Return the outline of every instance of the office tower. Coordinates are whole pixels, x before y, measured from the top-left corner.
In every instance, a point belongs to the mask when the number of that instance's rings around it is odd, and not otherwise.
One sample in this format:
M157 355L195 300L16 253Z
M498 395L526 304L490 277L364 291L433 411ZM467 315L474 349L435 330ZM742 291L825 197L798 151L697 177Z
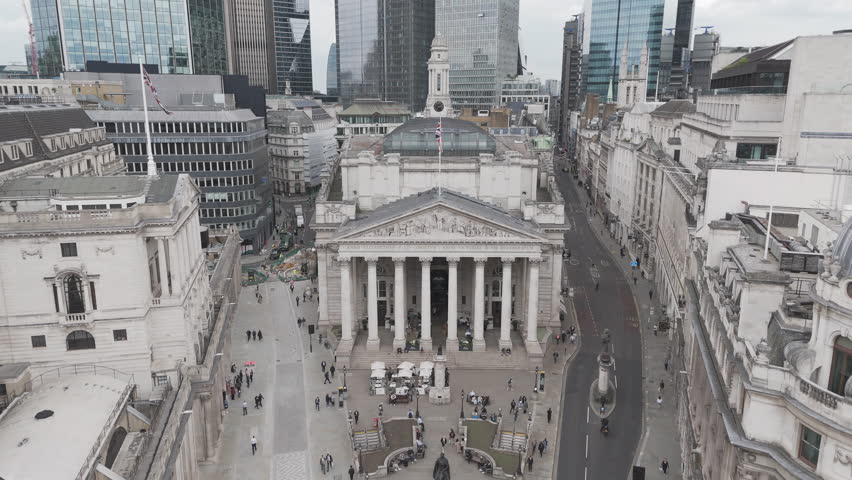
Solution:
M222 75L228 73L228 66L227 49L221 47L226 44L224 4L223 0L187 0L188 7L191 45L193 73L200 74L217 74Z
M676 96L671 90L670 86L672 70L672 60L675 37L675 35L670 31L663 35L661 39L660 62L656 87L657 87L657 99L661 101L673 98Z
M161 73L192 73L195 69L192 45L206 42L212 38L223 38L224 22L213 0L174 0L169 2L150 0L100 0L96 2L61 2L57 0L32 0L33 26L36 40L39 69L43 76L57 76L62 70L83 71L87 61L103 61L113 63L135 63L143 56L145 64L157 64ZM199 53L198 61L210 62L214 69L223 67L221 54L216 51L215 45L205 45L204 51ZM194 21L190 19L194 15L198 18Z
M229 60L230 73L248 76L249 84L261 86L269 93L277 92L277 81L274 67L276 59L274 46L272 5L270 0L226 0L225 6L227 42L227 48Z
M344 105L349 106L358 98L371 98L402 103L413 111L423 111L428 88L427 69L431 43L435 33L435 0L335 0L337 55L337 78L340 97Z
M313 91L311 51L309 0L271 0L275 59L274 68L277 86L276 92L280 94L289 93L296 95L311 95ZM289 84L289 92L286 90Z
M460 110L465 107L477 109L488 109L498 104L502 79L517 74L519 61L518 31L519 13L519 0L436 0L436 33L444 36L448 43L450 59L450 92L454 106Z
M672 53L672 64L670 86L677 98L685 98L688 92L689 71L690 53L689 44L692 34L692 29L694 14L694 0L678 0L675 28L674 41Z
M597 94L606 101L615 101L615 94L618 84L618 69L622 52L626 44L628 51L627 66L638 65L643 45L648 45L648 67L647 98L653 98L659 68L664 0L592 0L589 40L588 62L583 66L584 84L585 92Z
M338 95L337 61L337 44L333 43L330 47L328 56L327 65L326 92L329 95Z
M710 90L712 66L713 60L720 49L720 35L714 32L706 32L695 35L690 65L691 74L689 80L689 87L696 91Z

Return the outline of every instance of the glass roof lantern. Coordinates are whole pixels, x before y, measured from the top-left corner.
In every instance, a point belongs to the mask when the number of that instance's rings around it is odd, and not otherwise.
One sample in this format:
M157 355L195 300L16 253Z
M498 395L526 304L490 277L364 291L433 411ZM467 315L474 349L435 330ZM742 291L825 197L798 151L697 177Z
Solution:
M383 153L398 153L409 156L438 156L438 142L436 134L439 118L415 118L399 126L386 136L383 143ZM496 141L494 137L472 122L449 118L440 118L441 124L443 151L442 156L477 156L482 153L496 154Z

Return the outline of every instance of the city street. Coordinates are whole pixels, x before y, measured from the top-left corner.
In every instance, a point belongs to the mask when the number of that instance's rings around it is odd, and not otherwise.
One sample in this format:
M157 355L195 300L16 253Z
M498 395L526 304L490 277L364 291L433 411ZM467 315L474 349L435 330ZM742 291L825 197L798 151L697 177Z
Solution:
M587 218L586 197L581 196L571 175L557 168L557 178L566 203L566 222L570 222L571 231L566 234L566 248L573 254L565 266L568 283L573 289L578 323L584 338L581 348L568 370L563 402L564 412L562 419L557 470L557 478L584 479L616 479L625 478L630 468L642 429L642 354L639 332L639 318L632 292L615 260L593 232ZM610 330L615 364L611 379L617 387L615 412L610 416L610 434L605 438L600 432L600 419L589 406L589 391L598 374L597 356L601 350L601 335L605 328Z

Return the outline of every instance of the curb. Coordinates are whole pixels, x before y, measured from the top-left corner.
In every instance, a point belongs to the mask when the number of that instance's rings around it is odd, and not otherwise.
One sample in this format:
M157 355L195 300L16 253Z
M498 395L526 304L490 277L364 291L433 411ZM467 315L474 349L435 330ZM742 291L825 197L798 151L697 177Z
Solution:
M606 244L606 239L600 235L592 224L592 220L585 214L584 217L589 225L592 232L601 243L606 251L612 259L614 264L618 265L619 269L622 273L632 294L634 304L638 316L637 320L639 324L640 348L642 355L642 374L643 380L646 376L646 365L645 360L646 344L643 326L641 319L641 311L636 290L631 283L631 279L627 277L627 273ZM639 452L639 447L646 439L647 412L645 407L644 389L640 389L642 396L640 406L641 412L640 435L639 440L633 449L631 465L625 478L629 480L632 472L632 466L636 464ZM574 188L573 182L571 187Z
M577 338L576 347L573 352L569 355L564 364L561 379L561 384L559 402L559 414L557 419L559 423L557 425L561 426L565 410L564 405L565 386L569 369L574 359L581 348L583 336L580 327L579 322L577 322L576 311L573 300L571 300L571 307L574 311L574 317L576 324ZM553 466L551 474L551 478L556 478L560 450L559 446L561 439L560 427L557 427L557 434L554 443L554 449Z

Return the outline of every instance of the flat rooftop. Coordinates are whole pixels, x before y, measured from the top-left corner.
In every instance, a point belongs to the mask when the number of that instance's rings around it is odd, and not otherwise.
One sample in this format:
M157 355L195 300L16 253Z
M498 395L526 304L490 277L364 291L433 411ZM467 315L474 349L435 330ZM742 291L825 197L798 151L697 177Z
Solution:
M76 478L114 410L122 400L128 383L111 377L92 375L72 375L51 380L37 387L30 393L21 397L18 403L6 410L0 421L0 479L12 480L72 479ZM36 413L44 410L54 411L52 416L39 420L35 418Z
M147 186L147 176L139 175L115 176L105 176L43 177L29 177L14 179L4 183L0 189L0 198L8 198L47 197L61 199L116 199L124 197L137 197L147 193L146 203L166 203L171 199L176 187L178 176L174 175L161 174Z

